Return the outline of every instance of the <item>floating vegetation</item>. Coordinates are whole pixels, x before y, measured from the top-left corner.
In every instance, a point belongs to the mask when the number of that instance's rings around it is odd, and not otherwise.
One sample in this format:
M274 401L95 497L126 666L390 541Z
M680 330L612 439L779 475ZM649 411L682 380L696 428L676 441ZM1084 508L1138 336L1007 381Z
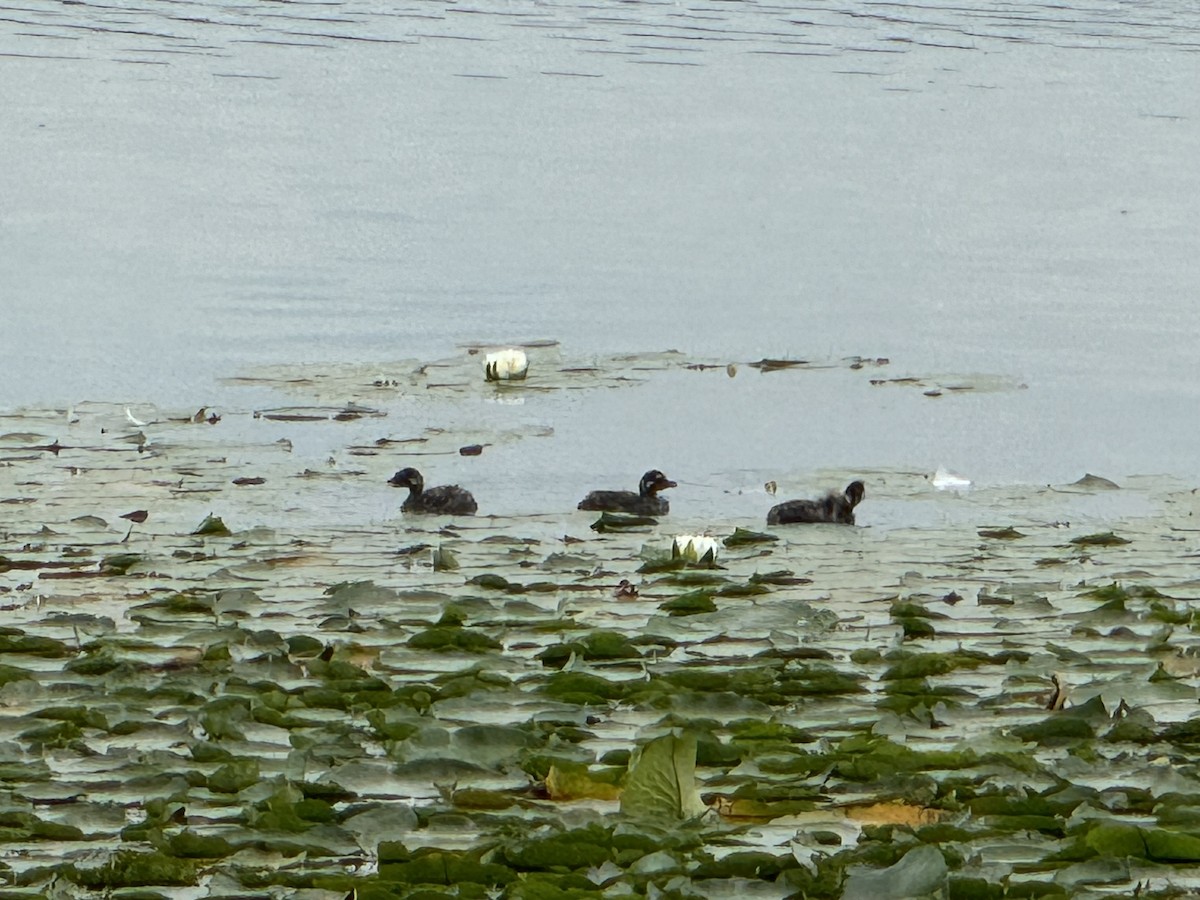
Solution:
M1116 581L1106 586L1089 589L1081 595L1106 604L1115 602L1123 605L1129 601L1135 599L1153 601L1163 601L1171 599L1152 586L1146 585L1133 585L1126 588ZM1150 604L1151 609L1162 609L1161 604Z
M731 535L723 540L724 546L731 549L739 547L759 544L772 543L779 540L778 536L737 527Z
M869 383L874 386L900 386L920 389L925 396L940 397L944 395L974 392L990 392L1020 390L1026 387L1023 383L1008 377L990 374L970 374L968 375L914 376L902 376L890 378L872 378Z
M214 536L227 537L233 535L220 516L209 514L197 527L191 534L201 536Z
M365 417L382 417L386 415L383 411L362 406L352 403L342 407L324 407L320 406L292 407L258 410L254 411L254 417L272 421L289 422L352 421Z
M604 512L597 520L590 525L591 529L600 533L619 532L634 530L643 530L658 524L658 520L654 517Z
M639 749L629 763L629 778L620 803L620 812L631 819L665 826L697 817L706 811L697 790L695 773L697 736L689 732L682 734L670 733L651 741Z
M1129 539L1120 537L1111 532L1102 532L1078 537L1069 541L1070 544L1079 547L1108 547L1119 546L1131 543Z
M1119 490L1120 486L1115 482L1109 479L1089 473L1067 486L1067 487L1083 490L1097 491Z
M460 567L456 556L448 547L440 546L433 549L431 553L432 566L434 570L439 572L454 571Z
M1000 540L1016 540L1028 536L1009 525L1002 528L987 528L978 530L978 535L984 538Z
M761 534L750 519L719 524L724 542L701 534L712 522L604 516L589 538L576 512L449 523L364 514L360 521L325 521L329 490L383 484L400 454L489 445L496 436L427 429L414 441L348 435L342 443L361 470L281 446L277 429L248 444L237 429L273 421L223 410L219 429L194 423L198 403L177 414L134 407L146 445L45 436L40 417L18 418L0 476L6 516L0 543L0 723L0 829L12 851L1 868L12 896L200 896L410 897L767 896L1031 896L1092 890L1129 896L1150 877L1159 896L1186 896L1200 890L1200 783L1195 564L1190 519L1092 521L1131 542L1119 555L1066 552L1060 527L1022 518L1020 527L872 528ZM479 361L386 374L366 395L409 389L515 396L538 388L571 390L608 376L542 364L557 348L526 348L537 366L525 384L485 386ZM345 381L313 378L288 410L325 412L282 425L340 435L379 420L344 404ZM132 425L118 407L83 411L85 423L127 434ZM681 355L627 359L622 374L683 366ZM1004 521L1012 507L994 504L981 521ZM334 415L347 410L368 420L356 426Z
M660 604L659 608L670 615L675 616L683 616L714 612L717 608L713 599L714 591L700 589L684 593Z
M808 361L795 359L778 359L764 358L754 362L747 363L747 365L762 372L768 372L809 365Z

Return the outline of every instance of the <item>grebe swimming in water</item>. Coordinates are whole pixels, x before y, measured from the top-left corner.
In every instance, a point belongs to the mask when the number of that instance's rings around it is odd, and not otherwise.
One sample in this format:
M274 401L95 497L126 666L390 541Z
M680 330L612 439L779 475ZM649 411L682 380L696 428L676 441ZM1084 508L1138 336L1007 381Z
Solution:
M628 513L640 515L660 516L669 513L669 502L665 499L656 495L659 491L676 486L676 482L669 480L660 470L650 470L643 475L637 493L630 491L614 491L596 490L589 493L578 505L577 509Z
M438 486L425 490L422 474L414 468L405 468L395 473L388 483L395 487L408 487L410 494L400 507L404 513L455 515L473 515L477 510L477 504L471 493L456 485Z
M831 492L819 500L793 500L772 507L767 516L767 524L818 523L830 523L851 525L855 523L854 509L863 499L865 490L863 482L857 480L850 483L843 493Z

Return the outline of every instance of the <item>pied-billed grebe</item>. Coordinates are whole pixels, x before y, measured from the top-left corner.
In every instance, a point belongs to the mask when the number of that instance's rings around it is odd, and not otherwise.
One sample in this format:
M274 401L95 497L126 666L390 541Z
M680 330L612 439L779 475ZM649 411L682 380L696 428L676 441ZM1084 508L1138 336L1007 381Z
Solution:
M598 490L590 492L576 507L581 510L590 510L629 513L639 515L666 515L669 511L669 504L665 499L656 495L659 490L676 487L676 482L668 480L660 470L651 470L643 475L637 493L630 491L612 491Z
M425 489L422 475L415 468L405 468L395 473L388 483L395 487L408 487L410 492L408 497L401 506L402 511L406 513L453 515L473 515L477 510L477 504L471 493L456 485L439 486Z
M831 492L819 500L793 500L772 507L767 516L767 524L816 523L830 523L851 525L855 523L854 509L863 499L865 490L863 482L857 480L850 483L843 493Z

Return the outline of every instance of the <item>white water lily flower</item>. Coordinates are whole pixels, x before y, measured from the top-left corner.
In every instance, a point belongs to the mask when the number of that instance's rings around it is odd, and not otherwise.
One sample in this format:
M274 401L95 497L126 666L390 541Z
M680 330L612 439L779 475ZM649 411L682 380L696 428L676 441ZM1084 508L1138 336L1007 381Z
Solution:
M942 467L939 467L932 478L932 483L935 488L939 490L964 490L970 488L972 483L969 479L954 474Z
M718 550L718 542L715 538L705 535L679 535L673 539L672 556L676 558L681 557L690 562L697 563L714 563L716 559Z
M528 360L524 351L514 348L488 353L485 358L485 380L490 381L523 380L526 376L528 369Z

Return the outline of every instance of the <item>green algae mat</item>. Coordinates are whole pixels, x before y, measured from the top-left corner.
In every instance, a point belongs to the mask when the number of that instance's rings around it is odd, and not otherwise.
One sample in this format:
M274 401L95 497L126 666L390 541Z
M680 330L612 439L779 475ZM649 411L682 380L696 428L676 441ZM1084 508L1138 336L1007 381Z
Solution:
M246 378L290 393L285 403L255 409L151 411L101 403L3 414L0 429L0 897L587 898L1193 896L1200 887L1200 794L1195 500L1186 486L1155 479L973 492L971 523L902 528L764 527L761 519L602 522L596 514L405 519L384 480L405 459L479 444L490 454L551 435L526 421L506 432L431 426L410 441L365 439L395 408L387 393L420 384L452 406L471 393L628 387L687 360L655 354L594 369L561 361L549 377L512 388L476 385L473 360L377 376L349 370ZM867 472L868 502L944 502L919 474ZM1059 520L1053 510L1113 490L1136 496L1138 513ZM671 552L676 535L710 535L714 550L697 559ZM306 440L337 452L323 465L293 447ZM803 377L802 366L775 365L771 378ZM368 387L350 404L343 382ZM344 509L347 495L363 509L359 522Z

